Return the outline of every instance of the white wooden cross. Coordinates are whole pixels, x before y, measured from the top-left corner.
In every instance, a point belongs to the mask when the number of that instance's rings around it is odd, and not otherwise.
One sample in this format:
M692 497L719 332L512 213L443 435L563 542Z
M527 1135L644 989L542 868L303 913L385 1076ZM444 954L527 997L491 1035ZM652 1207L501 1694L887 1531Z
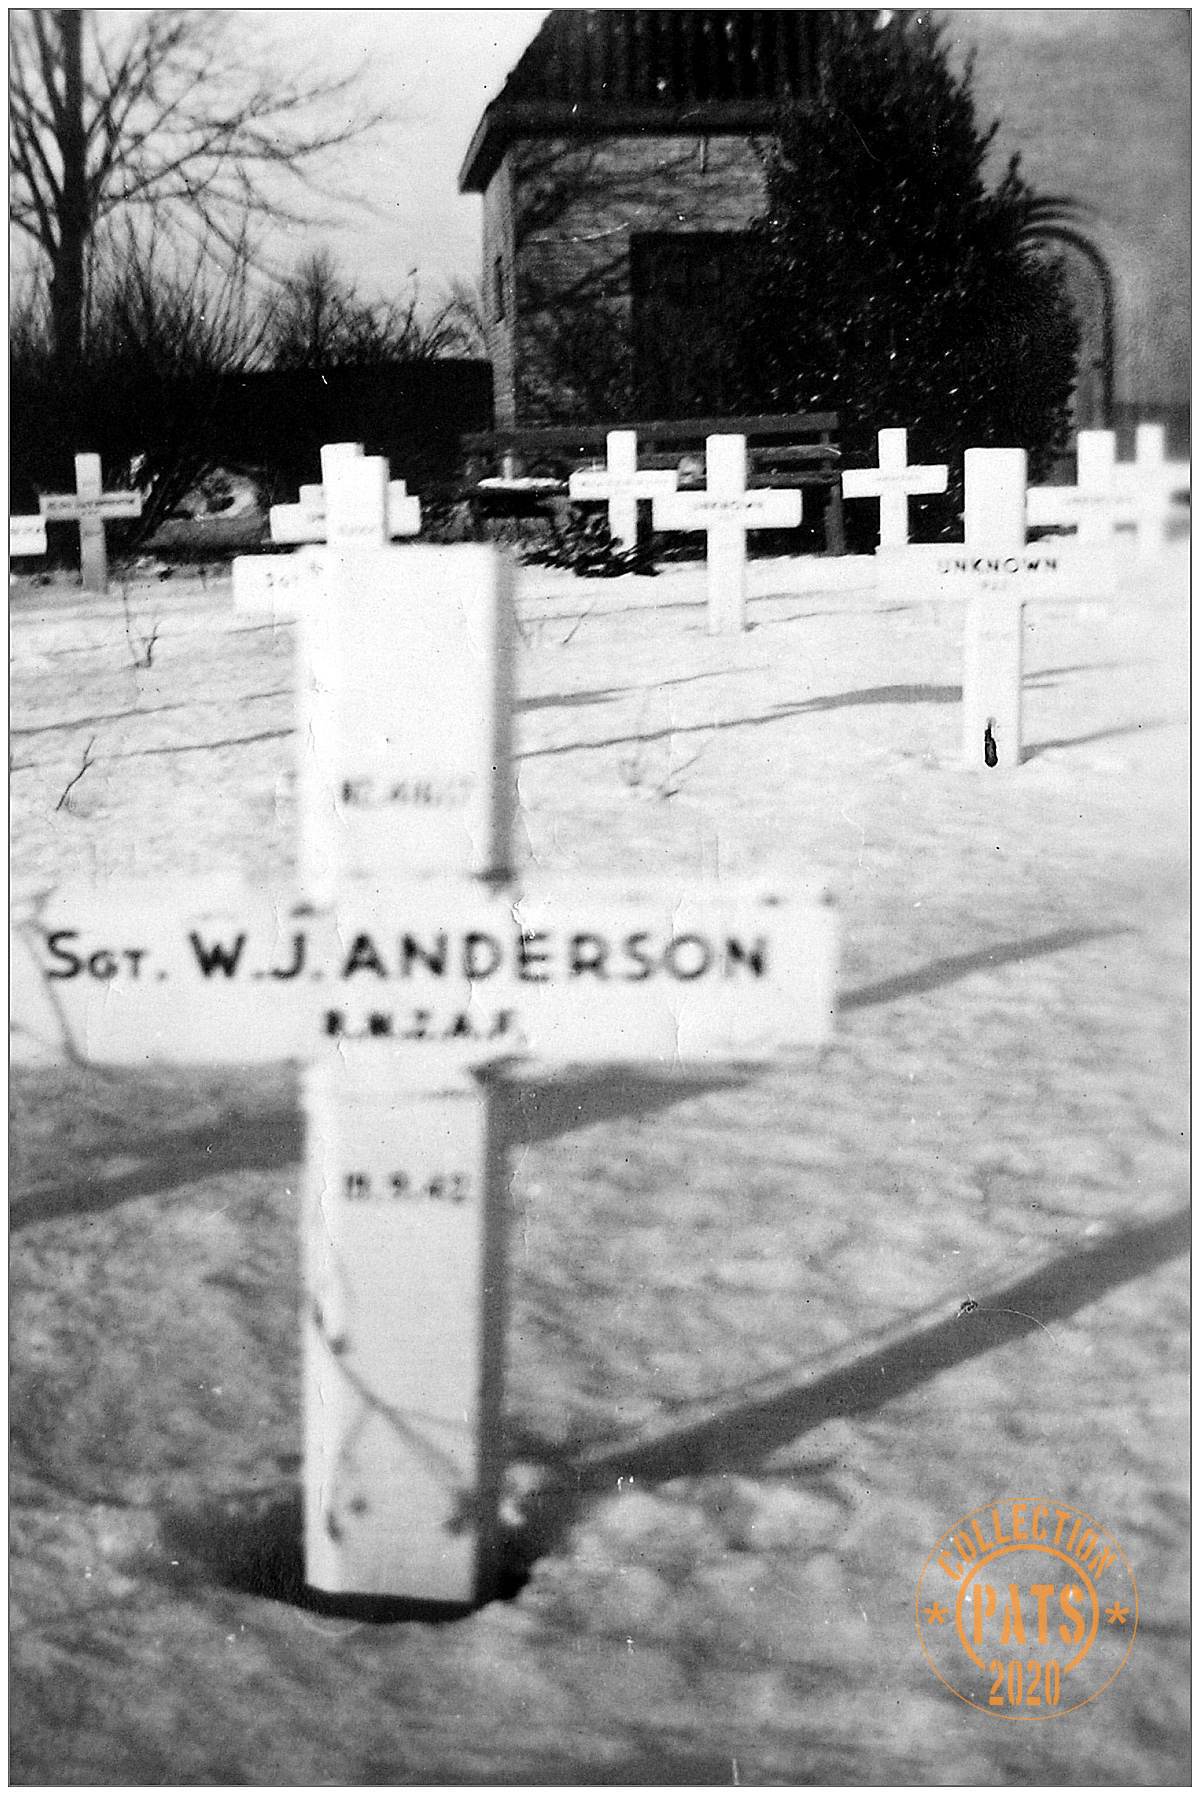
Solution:
M1147 423L1137 425L1134 461L1116 463L1115 478L1121 509L1122 521L1131 522L1136 530L1139 555L1146 556L1154 552L1164 539L1167 521L1178 497L1186 497L1190 491L1190 463L1166 460L1165 429L1161 424Z
M747 489L747 438L739 435L716 435L706 438L706 490L668 493L653 499L653 528L661 532L705 531L707 535L708 593L708 628L710 633L739 632L745 628L747 535L750 530L793 527L802 521L802 494L799 490Z
M606 469L582 470L571 475L569 482L569 496L574 500L607 499L610 535L619 548L634 549L637 542L637 509L639 500L650 500L676 490L679 476L675 470L637 470L637 435L635 431L612 431L606 437Z
M880 558L879 590L906 599L947 598L964 602L964 656L961 758L968 769L1019 766L1022 750L1022 678L1024 606L1030 599L1058 598L1079 591L1081 572L1095 565L1095 555L1056 540L1030 544L1025 541L1027 457L1022 449L973 449L965 452L964 542L919 544Z
M45 520L41 514L9 516L9 558L44 555L47 551Z
M77 521L79 526L81 553L82 583L85 590L103 594L107 589L107 549L105 533L105 519L140 517L142 509L141 495L133 491L103 492L100 456L93 454L77 454L74 459L76 476L76 493L63 495L45 494L39 500L41 514L47 521Z
M326 491L331 479L331 471L350 462L377 458L365 458L362 445L349 443L324 446L321 451L323 483L300 486L298 503L271 506L269 517L272 540L282 544L302 544L327 540ZM387 481L387 537L400 538L419 534L421 523L420 503L416 497L409 495L404 480Z
M908 542L908 509L910 495L945 493L948 481L947 465L911 466L907 464L907 429L889 428L878 431L878 464L877 468L846 470L841 476L843 497L847 499L878 497L880 510L879 547L884 550L905 547Z
M1115 471L1115 434L1106 430L1080 431L1077 438L1077 481L1075 486L1036 486L1027 488L1027 524L1034 527L1075 528L1077 542L1092 554L1112 549L1120 503Z
M269 521L275 541L299 546L300 553L235 557L232 565L234 610L293 618L305 614L303 601L320 581L322 562L312 556L312 545L326 543L346 549L359 545L379 546L392 537L416 534L420 527L420 501L406 494L404 481L389 481L386 459L366 456L360 443L323 445L321 456L324 484L300 487L300 504L273 506ZM332 511L326 501L327 490L333 493Z
M504 1161L494 1104L494 1067L519 1055L601 1061L763 1058L781 1041L825 1039L834 1007L836 920L821 891L637 888L600 881L528 889L510 873L512 628L509 564L490 546L386 547L386 476L375 484L375 541L336 539L338 518L365 515L367 473L361 463L329 484L330 543L308 551L314 578L298 586L302 851L300 891L60 892L41 909L33 939L39 965L81 1056L102 1061L253 1062L292 1056L305 1062L305 1552L308 1583L328 1592L468 1603L490 1594L497 1569L504 1304Z

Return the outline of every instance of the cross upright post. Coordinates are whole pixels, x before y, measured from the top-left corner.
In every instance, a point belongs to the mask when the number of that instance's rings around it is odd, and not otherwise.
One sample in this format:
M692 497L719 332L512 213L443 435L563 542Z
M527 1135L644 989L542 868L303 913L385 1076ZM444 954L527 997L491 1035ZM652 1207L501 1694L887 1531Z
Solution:
M1025 548L1026 453L1020 449L971 449L965 455L965 546L968 559L979 563L965 606L962 735L963 765L970 770L986 767L1014 768L1020 765L1022 746L1023 618L1024 599L1020 586L1020 564ZM1013 587L1009 563L1019 583Z
M802 521L803 502L800 490L748 489L747 439L741 435L710 435L706 440L706 489L668 493L653 500L653 523L656 531L704 531L707 537L708 629L711 634L739 633L745 629L747 533L751 530L794 527Z
M142 502L140 494L130 491L103 492L100 456L85 453L75 455L76 490L74 494L43 494L39 502L41 514L48 521L71 521L79 524L82 582L84 590L101 594L107 591L107 553L105 519L141 516Z
M842 490L844 499L879 498L879 548L883 551L906 547L908 543L908 510L910 496L945 493L948 481L947 465L911 466L907 463L907 429L888 428L878 431L878 464L877 468L845 470L842 475Z
M650 500L676 490L679 477L674 470L639 470L637 433L633 431L611 431L606 438L606 469L582 470L570 475L569 494L572 500L607 499L610 535L619 549L630 550L637 546L638 500Z
M306 892L338 913L361 899L361 916L342 933L343 1002L326 987L321 1015L326 1045L306 1070L305 1541L308 1580L326 1591L466 1602L491 1592L497 1565L501 1369L504 1313L503 1172L491 1094L460 1049L468 1037L498 1025L470 985L446 999L435 971L421 997L390 983L410 961L437 966L453 893L508 873L510 856L511 592L507 563L488 547L390 549L382 540L387 477L372 483L362 470L328 486L329 541L319 589L302 605L298 645L302 881ZM405 927L392 897L399 886L430 915L428 928Z

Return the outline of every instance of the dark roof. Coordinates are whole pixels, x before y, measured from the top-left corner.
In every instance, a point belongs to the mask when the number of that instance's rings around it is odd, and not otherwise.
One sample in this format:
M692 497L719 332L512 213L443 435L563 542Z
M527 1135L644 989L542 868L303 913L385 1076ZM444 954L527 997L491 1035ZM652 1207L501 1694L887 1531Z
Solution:
M458 179L462 191L483 191L513 137L536 135L598 135L644 131L711 134L770 130L779 104L812 96L820 13L795 7L770 11L585 10L565 9L552 12L509 76L502 93L487 108L474 135Z

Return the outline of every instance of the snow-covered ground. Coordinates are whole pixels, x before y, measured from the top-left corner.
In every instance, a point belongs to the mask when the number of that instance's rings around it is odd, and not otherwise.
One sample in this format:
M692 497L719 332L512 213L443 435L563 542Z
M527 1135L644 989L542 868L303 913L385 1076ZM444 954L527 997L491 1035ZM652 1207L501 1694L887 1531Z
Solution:
M516 1597L449 1624L347 1619L306 1604L297 1580L297 1187L302 1125L293 1071L93 1070L56 1055L38 993L17 981L13 1148L13 1780L20 1784L802 1783L1155 1784L1187 1778L1186 1401L1187 545L1175 542L1150 566L1127 565L1116 599L1055 600L1027 610L1026 761L1015 773L958 768L961 615L955 603L881 602L864 561L755 561L745 636L705 633L702 566L598 583L529 568L522 577L517 760L520 853L537 868L690 880L773 871L832 879L844 932L841 1012L829 1049L784 1053L763 1073L561 1068L510 1086L512 1278L507 1417L510 1494L530 1575ZM78 874L287 876L294 847L291 630L233 616L228 578L181 578L92 601L67 585L18 584L11 597L14 899ZM953 1520L994 1496L1027 1493L1074 1503L1100 1518L1124 1546L1140 1586L1141 1628L1124 1674L1091 1705L1045 1722L977 1713L935 1681L915 1637L913 1595L926 1554Z

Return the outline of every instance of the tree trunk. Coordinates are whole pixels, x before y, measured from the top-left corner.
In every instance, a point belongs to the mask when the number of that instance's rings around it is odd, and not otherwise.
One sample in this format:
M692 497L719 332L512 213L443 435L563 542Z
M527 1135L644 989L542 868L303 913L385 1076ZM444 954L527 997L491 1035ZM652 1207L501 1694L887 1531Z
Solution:
M57 207L59 238L53 261L50 292L56 366L60 376L73 380L78 374L82 352L85 288L85 257L89 226L87 193L82 56L82 12L61 10L53 15L59 41L63 75L62 114L57 137L63 165L61 191Z

